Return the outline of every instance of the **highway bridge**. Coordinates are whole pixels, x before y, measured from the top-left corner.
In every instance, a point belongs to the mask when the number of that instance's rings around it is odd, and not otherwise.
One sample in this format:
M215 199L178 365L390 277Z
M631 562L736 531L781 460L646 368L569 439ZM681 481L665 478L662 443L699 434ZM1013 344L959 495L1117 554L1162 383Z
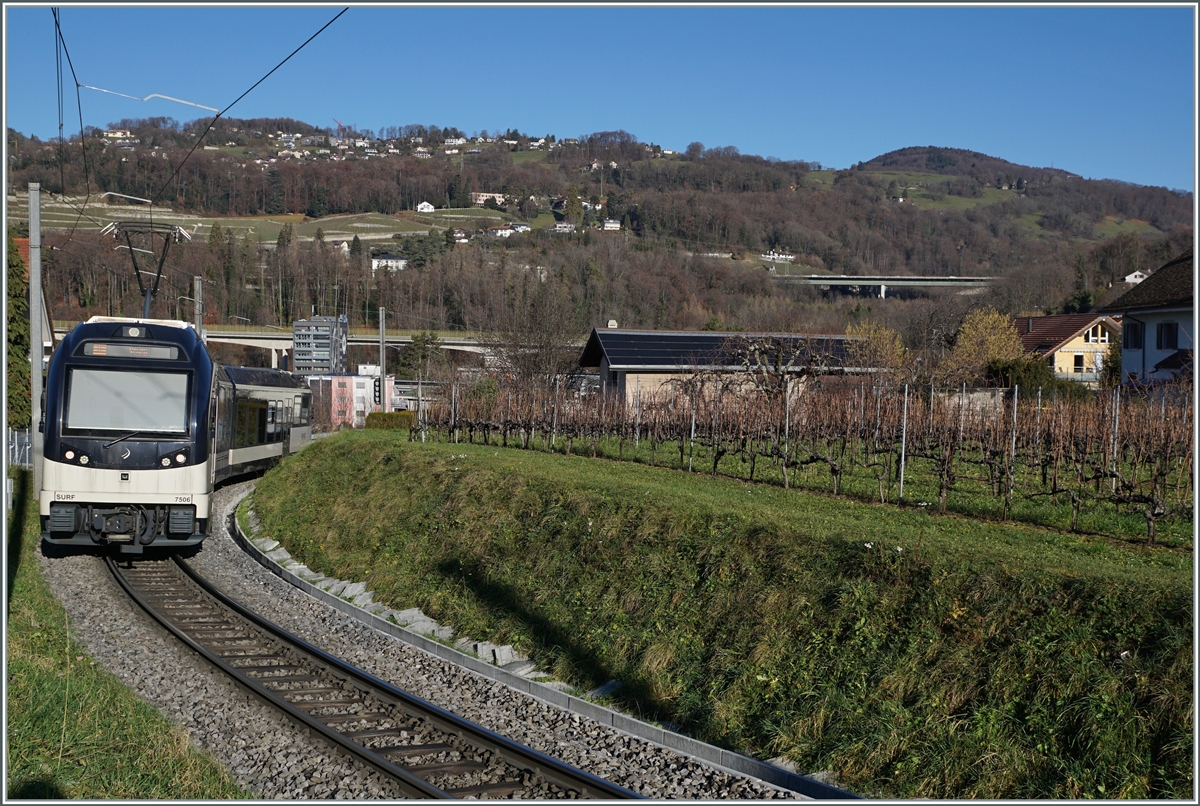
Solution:
M948 288L957 287L982 290L986 288L994 281L994 277L911 276L853 275L777 274L771 276L777 282L784 284L801 284L826 287L879 287L879 298L885 298L887 288L906 287Z

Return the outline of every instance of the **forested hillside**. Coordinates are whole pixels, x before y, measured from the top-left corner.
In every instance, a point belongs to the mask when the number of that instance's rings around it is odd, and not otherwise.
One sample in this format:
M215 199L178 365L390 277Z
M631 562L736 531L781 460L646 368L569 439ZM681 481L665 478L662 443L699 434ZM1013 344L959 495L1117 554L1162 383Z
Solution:
M169 262L170 304L191 293L192 274L210 280L208 315L221 322L236 316L279 325L311 312L346 313L353 323L370 324L381 305L405 328L481 329L534 297L567 313L574 331L614 318L630 327L788 329L839 332L861 317L882 319L903 333L910 346L940 344L977 299L905 289L894 300L857 299L835 292L776 285L757 256L770 250L796 255L791 270L804 273L991 276L998 278L987 302L1011 314L1082 310L1120 290L1120 279L1135 270L1152 270L1191 245L1192 194L1075 176L1061 170L1022 166L974 152L932 147L901 149L843 170L741 154L734 147L706 148L698 142L675 154L619 130L563 139L512 132L470 137L454 127L402 126L375 132L332 131L289 119L222 120L198 142L208 122L158 118L112 123L125 139L94 129L62 146L10 133L10 193L36 180L50 196L111 192L152 199L179 212L208 216L276 216L281 223L371 212L413 221L421 201L442 209L468 208L473 190L504 194L503 216L535 224L532 232L502 240L486 236L498 219L461 218L471 242L451 248L441 234L447 223L429 225L437 236L357 245L348 258L307 237L286 235L266 244L203 228L196 242L176 247ZM131 270L95 237L77 232L48 259L47 277L57 316L140 309ZM404 272L371 278L370 249L403 252L411 263ZM553 235L546 225L562 218L582 225L575 235ZM604 234L591 228L603 217L623 222L622 231ZM296 144L286 148L277 133L297 134Z

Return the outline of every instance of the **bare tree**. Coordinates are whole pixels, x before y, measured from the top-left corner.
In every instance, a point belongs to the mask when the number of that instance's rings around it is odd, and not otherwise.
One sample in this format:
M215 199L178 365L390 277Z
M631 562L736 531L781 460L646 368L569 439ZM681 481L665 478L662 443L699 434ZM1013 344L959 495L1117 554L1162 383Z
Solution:
M496 357L500 370L511 376L520 385L528 384L545 389L552 388L556 378L572 374L577 367L578 355L573 342L581 337L582 328L577 320L568 289L561 281L545 272L534 268L521 267L510 270L503 287L503 298L492 306L486 334L480 340Z

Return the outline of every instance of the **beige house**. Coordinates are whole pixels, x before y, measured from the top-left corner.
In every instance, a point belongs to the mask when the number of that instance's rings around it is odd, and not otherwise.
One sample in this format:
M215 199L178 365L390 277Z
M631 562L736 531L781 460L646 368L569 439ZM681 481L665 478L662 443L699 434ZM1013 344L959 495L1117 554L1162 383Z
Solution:
M1058 378L1083 383L1093 388L1097 386L1110 345L1121 338L1121 324L1114 317L1093 313L1031 317L1017 317L1012 320L1026 353L1044 360Z

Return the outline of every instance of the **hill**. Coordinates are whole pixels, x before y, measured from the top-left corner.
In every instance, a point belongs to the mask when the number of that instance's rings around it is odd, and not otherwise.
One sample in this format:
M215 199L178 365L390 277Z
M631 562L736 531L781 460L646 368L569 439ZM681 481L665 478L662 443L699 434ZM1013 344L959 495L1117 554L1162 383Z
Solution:
M950 176L960 176L996 183L996 186L1032 183L1045 184L1054 179L1080 179L1077 175L1060 169L1048 168L1035 168L1021 165L977 152L962 149L926 146L904 148L886 153L857 165L861 170L880 171L912 171Z
M455 127L407 126L344 135L289 119L225 120L192 151L203 126L153 118L121 122L129 136L88 132L86 174L78 136L64 149L13 133L12 187L40 181L44 197L104 192L150 197L198 225L195 241L172 249L170 289L159 296L165 306L192 295L193 274L215 283L204 299L215 322L237 317L278 326L315 312L346 313L354 325L372 325L379 307L408 316L391 322L409 328L477 329L499 321L507 294L516 294L526 270L556 281L553 297L568 311L576 334L614 318L627 327L695 329L707 325L754 330L842 331L855 317L881 318L903 334L909 347L939 351L953 335L959 316L978 299L913 290L892 291L889 300L855 300L843 292L777 284L758 257L772 249L796 256L790 270L809 274L987 276L998 278L987 301L1005 313L1055 312L1100 300L1135 269L1152 270L1192 243L1193 195L1025 166L968 150L928 147L900 149L846 170L826 170L811 162L775 160L695 143L675 154L620 130L563 138L511 131L467 137ZM111 273L110 250L85 229L124 214L124 203L110 196L106 213L80 217L75 200L43 221L73 235L45 262L49 297L59 317L140 310L136 285ZM374 278L362 260L382 240L409 257L409 271L395 278ZM403 232L462 227L470 242L450 249L441 237L410 237ZM343 265L321 251L318 240L352 240L361 242ZM506 238L488 237L498 218L529 223L533 231ZM475 191L501 196L486 213L471 204ZM566 218L580 226L574 235L553 234L550 225ZM620 221L621 232L599 232L603 217ZM440 209L435 216L415 212L424 201ZM24 218L19 197L8 206L16 220Z

